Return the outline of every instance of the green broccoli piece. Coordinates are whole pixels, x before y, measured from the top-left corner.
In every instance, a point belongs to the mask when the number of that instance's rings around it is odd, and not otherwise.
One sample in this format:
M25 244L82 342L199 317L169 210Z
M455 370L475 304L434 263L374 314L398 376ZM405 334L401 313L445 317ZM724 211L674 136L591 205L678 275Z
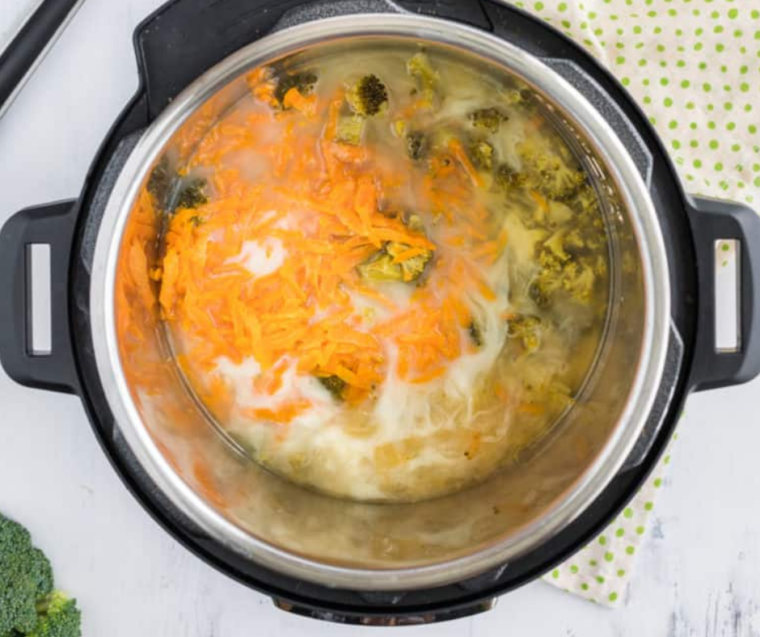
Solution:
M0 635L13 634L13 630L25 634L31 632L38 625L37 603L53 591L53 576L51 566L45 555L38 549L32 546L30 533L23 527L0 514Z
M175 210L185 208L194 209L208 203L208 198L205 193L206 180L198 178L193 180L181 189L174 208Z
M335 400L342 401L343 399L343 392L346 387L346 381L335 375L331 375L324 377L318 377L318 381L329 391Z
M549 199L559 201L564 201L574 196L587 181L587 177L585 172L569 165L570 158L561 157L558 153L554 152L553 148L566 148L557 140L550 137L539 141L535 140L523 141L516 146L522 163L522 171L525 181L525 187L536 190Z
M394 264L391 256L381 250L367 260L363 263L357 266L357 270L362 278L374 282L390 282L403 280L403 273L399 264Z
M495 182L498 187L507 192L515 188L519 188L524 186L527 180L525 176L507 164L501 164L497 169L495 175Z
M591 299L592 294L596 283L596 276L593 270L585 264L578 261L571 261L563 270L562 282L563 290L569 294L576 302L583 303L588 303Z
M509 117L496 108L491 107L479 109L474 111L469 114L469 118L472 124L476 128L481 129L493 134L497 132L502 122L507 121Z
M408 60L406 67L409 75L415 79L425 98L432 99L438 79L438 74L433 68L427 55L423 52L418 52Z
M529 287L528 295L540 307L547 306L556 292L563 291L575 302L586 304L590 301L598 278L606 273L606 262L601 254L585 252L580 231L558 231L537 247L537 258L541 268L537 276ZM580 241L581 247L577 248Z
M534 92L530 89L526 87L521 88L509 88L504 92L505 100L508 104L514 108L521 109L529 112L533 110L536 104L536 97Z
M395 257L412 247L400 242L387 242L385 246L357 268L360 275L366 280L376 282L389 282L398 281L409 282L417 280L421 277L433 256L432 251L428 250L424 253L407 259L400 263L394 263Z
M407 134L405 138L407 155L413 160L416 161L423 158L427 154L428 146L428 141L426 137L422 132L415 131Z
M336 138L339 142L356 146L361 143L366 120L362 116L355 114L339 117L336 128Z
M34 630L28 633L27 637L81 637L81 613L76 604L76 600L70 598L59 591L54 591L43 603L38 605L39 617L39 622Z
M432 250L425 249L423 253L406 259L399 263L394 263L395 258L413 247L405 243L394 241L389 241L384 244L383 248L357 267L360 276L368 281L381 282L401 281L405 282L418 281L434 256ZM405 223L410 230L424 235L424 223L418 214L410 214Z
M539 277L530 284L528 288L528 297L540 308L545 308L549 306L551 299L551 291L545 286L546 280L544 277Z
M489 170L493 167L494 152L494 148L489 142L482 140L477 140L468 145L468 155L473 165L480 170Z
M507 337L515 339L520 339L523 347L528 353L534 351L540 346L541 319L536 316L519 314L511 317L507 321Z
M276 86L274 90L274 97L282 107L283 101L286 94L290 89L295 88L304 96L309 94L313 91L318 79L317 74L310 70L303 71L290 74L286 73L279 75Z
M468 327L468 333L474 345L479 348L483 346L484 342L482 331L479 325L472 319Z
M401 269L403 281L411 281L419 279L422 275L426 267L433 257L433 252L426 249L424 253L404 260L399 265ZM385 250L391 258L395 258L412 247L403 243L391 241L385 245ZM415 229L410 221L410 228Z
M165 154L154 167L151 172L146 187L149 193L154 196L157 202L162 205L165 201L171 182L169 162Z
M363 116L373 116L379 113L388 102L388 92L386 87L380 79L374 74L370 74L363 77L350 88L347 93L346 98L349 104L356 113Z

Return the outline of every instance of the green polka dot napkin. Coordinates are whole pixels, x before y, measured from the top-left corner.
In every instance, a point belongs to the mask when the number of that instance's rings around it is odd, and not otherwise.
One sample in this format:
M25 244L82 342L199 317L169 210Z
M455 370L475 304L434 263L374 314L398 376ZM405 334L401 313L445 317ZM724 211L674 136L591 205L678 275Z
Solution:
M648 480L618 518L614 520L601 535L560 566L544 577L545 581L597 603L615 607L622 599L634 566L641 543L645 540L648 520L651 516L657 491L663 485L663 476L671 458L668 452Z
M538 16L582 44L615 74L642 107L669 149L687 189L691 192L749 203L760 201L760 0L522 0L513 3ZM655 497L670 456L666 457L626 510L596 540L544 578L547 582L601 604L616 606L622 601L640 544L644 540Z

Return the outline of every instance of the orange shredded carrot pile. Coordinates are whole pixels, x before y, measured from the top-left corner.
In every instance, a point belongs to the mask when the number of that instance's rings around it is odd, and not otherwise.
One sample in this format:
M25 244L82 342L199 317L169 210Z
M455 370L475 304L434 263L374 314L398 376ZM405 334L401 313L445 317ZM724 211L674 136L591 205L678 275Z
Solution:
M446 373L447 365L466 351L466 330L471 318L465 299L473 290L488 300L495 298L493 291L475 268L462 259L434 256L434 266L442 272L437 288L420 287L414 294L412 308L402 311L382 290L361 279L356 269L392 241L406 246L392 260L398 265L440 248L425 232L412 229L394 203L393 195L406 180L390 162L379 163L380 148L339 143L334 136L344 100L343 88L325 101L290 88L278 111L271 74L258 68L246 76L255 107L216 123L196 149L188 165L209 174L210 201L197 209L175 210L164 238L164 254L158 268L150 268L144 252L136 248L127 261L135 296L146 306L154 302L153 284L160 278L159 304L163 318L186 337L188 364L206 372L214 370L221 356L239 365L252 356L262 372L250 381L253 392L274 397L283 389L283 374L291 363L298 374L338 378L346 384L345 400L357 403L366 399L391 371L410 383L426 383ZM478 257L491 264L505 247L506 235L488 242L487 212L472 194L483 182L458 140L452 141L442 157L432 157L428 174L413 186L430 204L432 214L465 231L461 242L480 242ZM245 410L249 417L284 425L312 406L307 398L290 396L267 407ZM393 317L382 322L370 322L354 304L357 297L380 303ZM214 409L229 410L231 389L219 381L205 392ZM244 175L239 159L242 152L258 172ZM389 343L397 347L396 369L388 370Z

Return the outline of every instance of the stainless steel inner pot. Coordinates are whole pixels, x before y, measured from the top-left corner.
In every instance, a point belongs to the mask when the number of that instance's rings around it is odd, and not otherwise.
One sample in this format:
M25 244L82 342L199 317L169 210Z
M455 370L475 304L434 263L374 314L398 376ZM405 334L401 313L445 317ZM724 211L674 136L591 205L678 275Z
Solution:
M484 32L451 22L409 14L367 14L318 20L275 32L230 56L192 83L144 133L124 167L110 196L97 240L91 283L92 333L99 375L121 434L147 473L164 494L208 535L241 555L282 573L330 586L363 590L408 589L441 585L473 576L539 546L585 510L620 469L640 435L660 384L665 360L670 317L668 265L658 222L645 182L619 138L590 102L552 69L523 50ZM135 295L124 238L142 241L148 258L155 253L158 225L140 211L139 198L151 169L165 152L199 141L220 114L245 91L244 72L263 63L313 47L338 46L361 38L404 39L452 48L508 70L541 93L566 134L584 154L604 206L611 247L611 293L606 332L594 368L579 399L541 449L518 465L465 492L413 504L365 504L338 500L306 490L269 473L242 456L219 436L186 390L162 338L158 312L126 315ZM125 329L132 330L128 345L124 340Z

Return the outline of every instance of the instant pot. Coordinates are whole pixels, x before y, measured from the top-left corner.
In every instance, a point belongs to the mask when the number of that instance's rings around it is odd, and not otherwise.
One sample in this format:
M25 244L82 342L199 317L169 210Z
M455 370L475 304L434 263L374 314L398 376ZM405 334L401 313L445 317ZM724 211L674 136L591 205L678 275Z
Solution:
M11 378L29 387L78 394L112 466L144 507L167 531L205 561L244 584L269 595L280 609L330 621L379 625L426 623L464 616L491 608L498 596L540 576L590 541L624 506L647 477L672 433L688 393L746 382L760 372L760 218L743 205L686 196L661 143L642 112L612 76L565 36L517 9L494 0L374 1L174 0L146 19L135 31L140 87L101 145L79 198L24 210L10 219L0 233L0 360ZM314 50L336 50L363 40L402 41L453 50L485 65L496 65L531 87L549 118L580 156L602 204L610 247L610 298L604 336L585 384L572 407L539 450L481 484L459 493L418 503L387 504L351 502L308 491L266 471L243 456L212 427L205 411L187 390L164 340L158 311L136 312L127 241L141 241L150 268L161 228L143 215L138 202L161 159L198 142L245 90L245 74L258 65L292 59ZM51 245L52 345L50 354L36 355L29 348L30 274L28 245ZM716 346L716 249L728 240L737 243L738 343L729 349ZM127 345L122 327L127 319L140 327Z

